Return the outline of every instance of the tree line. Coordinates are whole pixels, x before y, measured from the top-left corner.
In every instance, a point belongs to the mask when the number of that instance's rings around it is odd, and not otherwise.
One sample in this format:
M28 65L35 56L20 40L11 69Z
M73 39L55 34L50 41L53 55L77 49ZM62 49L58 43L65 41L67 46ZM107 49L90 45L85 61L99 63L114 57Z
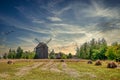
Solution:
M12 49L14 50L10 49L9 49L8 53L4 53L3 58L6 59L34 59L35 57L35 51L22 51L24 50L20 47L19 46L16 50ZM72 58L72 54L70 52L68 55L62 52L56 53L55 52L53 49L49 54L48 58L51 59L67 59Z
M64 52L55 53L54 49L50 52L49 57L49 59L69 59L73 57L74 56L70 53L68 54L62 53Z
M33 51L22 51L24 50L20 47L19 47L15 50L9 49L9 52L4 54L3 57L4 59L8 59L6 58L11 59L33 59L35 55L35 52Z
M98 40L93 39L88 42L83 43L81 46L77 46L76 49L76 54L75 56L79 58L86 59L96 60L98 59L102 60L111 59L109 60L119 59L120 61L120 44L117 42L115 42L110 45L107 44L107 42L103 37L102 39L98 39ZM35 51L22 51L24 50L20 47L19 47L15 50L9 49L9 52L4 54L3 57L5 59L9 58L10 59L34 59L35 55ZM53 49L49 54L48 58L51 59L67 59L75 57L71 54L72 53L66 54L62 52L56 53L55 52Z
M115 42L113 43L109 46L107 45L107 41L103 38L101 39L97 39L99 40L92 39L91 41L83 43L80 47L77 47L76 52L76 56L79 58L87 59L96 60L98 59L103 60L108 59L112 60L116 59L120 59L120 44L117 43L119 42Z

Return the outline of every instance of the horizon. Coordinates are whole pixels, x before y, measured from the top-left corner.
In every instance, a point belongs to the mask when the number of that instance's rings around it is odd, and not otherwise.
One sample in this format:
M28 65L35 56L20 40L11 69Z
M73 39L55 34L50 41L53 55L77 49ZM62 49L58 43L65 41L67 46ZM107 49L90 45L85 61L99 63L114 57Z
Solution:
M7 52L11 47L11 49L15 49L19 46L26 51L27 50L33 51L36 46L37 46L38 42L34 41L36 37L40 42L45 42L51 38L53 39L48 43L48 46L50 50L54 49L56 51L54 52L59 52L70 53L75 54L75 50L76 44L79 45L83 44L84 42L88 42L93 38L97 40L100 38L100 39L105 38L108 44L110 44L116 41L120 43L120 35L119 37L120 31L120 1L118 0L108 0L110 1L104 0L99 1L97 0L18 0L0 0L0 54Z

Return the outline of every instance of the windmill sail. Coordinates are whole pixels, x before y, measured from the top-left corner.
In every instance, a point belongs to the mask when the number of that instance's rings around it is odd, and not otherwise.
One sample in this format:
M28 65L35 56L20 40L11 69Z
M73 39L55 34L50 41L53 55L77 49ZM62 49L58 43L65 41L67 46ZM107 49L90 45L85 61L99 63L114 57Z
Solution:
M46 44L48 44L52 39L51 37L47 42L46 40Z
M40 42L36 37L35 39L39 44Z

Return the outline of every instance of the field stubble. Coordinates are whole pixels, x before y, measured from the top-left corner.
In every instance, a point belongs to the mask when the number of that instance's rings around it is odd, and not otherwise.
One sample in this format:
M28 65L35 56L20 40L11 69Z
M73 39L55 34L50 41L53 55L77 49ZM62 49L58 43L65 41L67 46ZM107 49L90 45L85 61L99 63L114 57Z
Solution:
M100 66L94 66L95 62L92 63L94 64L87 64L87 60L64 60L64 62L60 62L60 60L52 60L47 59L43 60L13 60L15 64L7 64L7 60L0 61L0 80L120 80L119 72L120 74L120 69L119 67L114 69L110 69L106 67L106 66L109 61L102 61L102 65Z

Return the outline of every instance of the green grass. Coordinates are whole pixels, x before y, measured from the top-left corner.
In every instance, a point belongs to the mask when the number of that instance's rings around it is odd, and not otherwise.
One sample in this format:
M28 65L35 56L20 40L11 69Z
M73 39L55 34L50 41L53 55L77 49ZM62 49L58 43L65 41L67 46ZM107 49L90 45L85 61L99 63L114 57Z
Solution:
M87 62L86 61L82 62L65 62L66 65L67 65L65 69L66 69L65 72L62 65L64 62L51 62L53 63L47 62L41 62L42 64L37 67L33 68L27 71L29 72L27 73L22 76L16 76L16 73L20 71L20 69L25 67L29 66L28 68L32 67L36 62L33 61L29 62L21 61L23 62L15 62L15 64L12 64L10 65L5 62L1 62L0 65L0 80L120 80L120 68L112 69L106 68L107 63L103 61L102 62L102 66L95 66L93 62L93 64L87 64ZM52 71L51 68L55 68L60 70L62 72ZM71 73L74 72L78 74L78 76L73 76L69 74ZM46 64L47 66L46 70L43 70L43 69ZM56 66L51 66L54 64L56 64ZM37 62L38 64L40 63L38 62ZM48 64L50 65L47 65Z

